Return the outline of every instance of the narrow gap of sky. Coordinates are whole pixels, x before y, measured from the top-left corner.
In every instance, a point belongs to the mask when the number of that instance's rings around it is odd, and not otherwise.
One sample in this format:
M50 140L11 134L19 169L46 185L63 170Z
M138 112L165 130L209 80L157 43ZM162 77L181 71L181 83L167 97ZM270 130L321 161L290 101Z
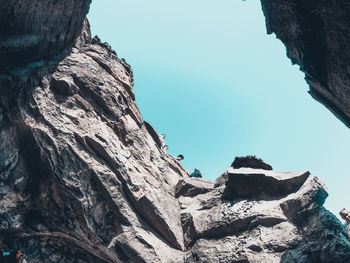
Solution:
M236 156L255 155L272 165L275 170L286 171L310 170L312 174L321 178L328 186L330 195L327 200L326 207L336 214L343 207L350 203L347 187L350 182L349 170L346 157L350 155L350 131L323 106L314 100L307 94L308 86L297 66L293 66L287 57L284 45L272 35L266 35L265 21L259 1L240 1L224 0L218 1L194 0L190 1L180 0L173 1L155 0L144 1L138 0L99 0L93 2L88 16L92 27L92 32L111 45L134 69L136 100L144 119L151 123L159 133L167 134L166 142L172 155L184 154L183 165L190 170L197 168L204 172L206 178L214 180L226 170Z

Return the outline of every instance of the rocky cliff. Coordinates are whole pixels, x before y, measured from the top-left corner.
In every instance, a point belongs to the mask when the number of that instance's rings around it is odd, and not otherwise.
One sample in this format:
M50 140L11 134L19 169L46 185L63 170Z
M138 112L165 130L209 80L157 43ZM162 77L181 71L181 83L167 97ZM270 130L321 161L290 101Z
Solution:
M287 49L287 55L293 63L300 65L300 69L305 73L305 78L310 87L309 93L317 100L324 104L328 108L341 120L348 126L350 126L350 69L349 65L350 57L348 50L350 39L350 24L349 20L350 14L350 3L345 0L310 0L306 1L300 0L261 0L262 5L266 20L267 30L269 34L274 33L285 45Z
M25 43L3 54L16 58L23 52L27 54L25 66L20 63L6 64L0 75L0 245L24 250L30 262L245 262L350 262L350 244L342 224L322 206L328 194L325 185L307 171L298 173L273 171L271 166L253 157L238 158L215 183L202 179L190 179L179 162L161 149L161 142L156 131L142 117L135 103L132 69L123 59L119 59L109 45L90 35L87 20L77 27L83 30L62 45L59 41L51 44L55 53L45 48L42 54L39 49L31 56ZM87 1L62 1L51 4L76 3L79 10L74 17L77 22L84 19ZM40 15L27 16L25 25L33 23L33 30L44 9ZM27 29L18 26L19 40L27 34ZM35 3L27 1L10 2L16 5ZM15 25L18 16L9 16ZM12 10L1 7L4 14ZM69 29L63 26L52 30ZM7 33L2 28L0 34Z
M91 0L17 0L0 0L0 67L3 68L16 65L20 65L31 61L43 58L47 58L62 51L70 45L80 33L85 15L87 14Z

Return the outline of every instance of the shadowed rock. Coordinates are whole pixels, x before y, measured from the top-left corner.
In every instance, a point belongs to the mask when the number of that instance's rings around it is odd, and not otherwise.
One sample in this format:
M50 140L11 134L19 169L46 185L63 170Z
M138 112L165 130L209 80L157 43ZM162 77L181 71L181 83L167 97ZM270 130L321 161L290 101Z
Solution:
M226 187L222 197L226 199L232 200L236 198L253 198L257 199L276 198L280 198L296 191L300 188L309 176L310 172L294 173L292 172L282 173L270 171L256 170L249 168L234 169L230 167L224 176L226 179L225 185Z
M271 165L265 163L263 160L258 158L254 156L247 156L245 157L236 157L234 161L231 166L232 167L236 169L243 168L264 169L262 170L272 170L272 166L269 166Z
M81 32L83 21L88 11L91 0L58 0L54 1L48 0L26 0L18 1L0 0L0 54L1 68L8 66L16 66L24 63L33 62L60 53L65 48L72 44Z
M349 68L350 54L348 50L350 39L350 8L348 0L332 0L326 1L312 0L308 1L298 0L261 0L262 5L266 20L267 32L270 34L275 33L277 37L285 44L287 51L287 55L291 60L293 64L298 64L300 68L305 74L305 78L310 87L309 93L317 100L321 102L349 127L350 125L350 72Z

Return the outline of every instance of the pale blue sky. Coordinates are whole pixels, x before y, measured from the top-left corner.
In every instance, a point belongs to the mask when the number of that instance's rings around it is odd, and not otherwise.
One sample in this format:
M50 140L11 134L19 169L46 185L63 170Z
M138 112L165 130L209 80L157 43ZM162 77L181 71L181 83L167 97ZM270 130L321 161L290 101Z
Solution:
M343 207L350 207L350 197L348 189L350 182L349 166L347 160L350 155L350 131L322 105L311 98L307 93L308 87L304 80L304 75L287 59L284 45L272 35L266 35L265 22L259 1L223 0L219 1L197 0L166 0L130 0L126 1L114 0L95 0L91 7L89 17L93 33L113 46L119 57L124 58L134 68L136 100L144 119L151 123L159 133L167 134L166 142L169 146L169 152L174 155L182 153L185 157L183 164L189 171L198 168L204 172L206 178L213 180L224 172L236 156L255 155L261 158L273 166L274 170L286 171L310 170L312 174L324 180L328 186L330 195L325 206L336 214Z

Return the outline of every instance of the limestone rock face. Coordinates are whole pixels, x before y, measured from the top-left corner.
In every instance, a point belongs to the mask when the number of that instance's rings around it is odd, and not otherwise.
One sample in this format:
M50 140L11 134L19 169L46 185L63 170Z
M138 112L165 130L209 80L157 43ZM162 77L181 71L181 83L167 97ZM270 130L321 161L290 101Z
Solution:
M16 66L28 62L32 62L38 59L44 58L62 51L66 47L74 42L76 37L80 34L82 23L88 11L91 0L0 0L0 55L1 67Z
M267 30L269 34L274 33L285 45L287 49L287 56L291 59L293 63L299 64L301 69L305 74L305 78L310 87L309 93L316 99L322 103L327 107L340 119L348 126L350 126L350 53L348 50L350 39L350 24L349 20L350 12L350 5L348 1L344 0L312 0L308 1L298 0L261 0L266 20Z
M201 178L189 178L181 164L173 157L163 151L157 132L142 117L135 103L135 95L133 89L133 72L125 60L119 58L109 45L100 41L97 37L91 38L86 20L83 29L72 46L56 56L0 73L0 247L24 250L29 263L46 262L189 262L331 262L350 262L350 244L344 228L337 218L322 207L327 194L325 185L316 177L307 172L295 173L283 173L257 167L230 167L215 183Z

